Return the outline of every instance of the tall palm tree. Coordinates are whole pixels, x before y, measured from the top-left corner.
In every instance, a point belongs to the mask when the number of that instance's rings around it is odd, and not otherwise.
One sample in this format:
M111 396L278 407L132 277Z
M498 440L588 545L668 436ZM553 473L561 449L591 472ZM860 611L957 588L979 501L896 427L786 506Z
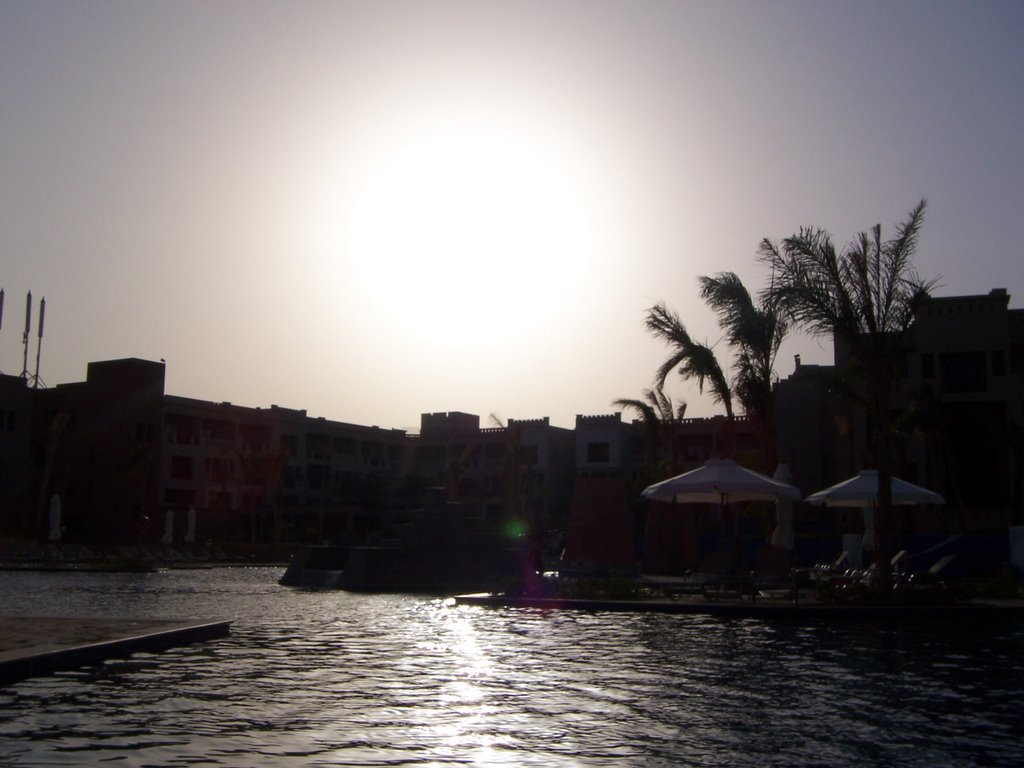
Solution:
M754 421L764 446L769 469L775 466L774 414L773 385L776 378L774 368L776 356L788 329L788 322L767 302L755 304L749 292L735 273L723 272L713 277L701 276L699 280L702 297L718 316L719 324L726 332L728 342L736 354L733 370L733 393L746 415Z
M783 241L781 248L769 240L761 241L760 258L771 266L774 276L773 284L765 293L763 298L799 326L818 336L832 336L837 345L849 352L851 365L844 375L857 377L863 385L873 430L880 487L876 519L879 563L888 563L890 551L891 485L892 470L891 387L903 340L918 307L936 282L920 279L912 265L927 201L922 200L898 227L895 238L882 242L880 225L875 225L869 233L863 232L838 252L829 233L819 228L805 228ZM888 579L888 568L880 568L884 584Z

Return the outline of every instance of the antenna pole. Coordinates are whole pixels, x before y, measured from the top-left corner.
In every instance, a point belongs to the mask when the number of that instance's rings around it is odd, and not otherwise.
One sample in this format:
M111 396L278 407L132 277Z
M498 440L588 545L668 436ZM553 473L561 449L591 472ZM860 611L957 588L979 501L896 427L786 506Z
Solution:
M44 296L40 302L37 342L37 350L34 380L34 388L38 389L41 381L39 373L40 364L41 348L44 329L45 309L46 304Z
M31 320L31 308L32 296L30 290L27 295L25 321L25 326L23 336L23 344L24 348L23 357L23 365L22 378L27 380L28 374L28 356L29 340Z
M0 328L2 328L4 299L5 293L3 288L0 288ZM0 371L0 374L2 374L2 371Z

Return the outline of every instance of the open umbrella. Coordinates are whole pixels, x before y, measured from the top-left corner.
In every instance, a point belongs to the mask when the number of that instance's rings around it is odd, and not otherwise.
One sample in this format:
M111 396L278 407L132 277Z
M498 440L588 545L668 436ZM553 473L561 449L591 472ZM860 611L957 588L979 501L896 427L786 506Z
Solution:
M804 500L809 503L837 507L864 507L865 531L862 541L866 548L875 548L875 510L878 500L879 484L878 471L874 469L865 469L856 476L810 495ZM944 498L937 493L894 477L891 482L891 495L893 505L944 504Z
M863 507L868 505L877 504L879 485L877 469L867 469L861 471L857 476L810 495L805 499L808 503L835 506ZM931 504L944 504L944 498L939 494L894 477L891 486L892 503L898 505Z
M730 459L711 459L699 468L649 486L642 492L643 497L656 500L698 503L718 503L724 506L737 501L789 499L800 500L800 494L797 488L740 466Z
M720 504L724 520L728 504L739 501L788 499L799 500L800 494L797 488L740 466L730 459L711 459L699 468L649 486L642 493L643 497L656 500L698 503L715 503ZM737 565L739 560L739 540L737 536L736 541L736 550Z

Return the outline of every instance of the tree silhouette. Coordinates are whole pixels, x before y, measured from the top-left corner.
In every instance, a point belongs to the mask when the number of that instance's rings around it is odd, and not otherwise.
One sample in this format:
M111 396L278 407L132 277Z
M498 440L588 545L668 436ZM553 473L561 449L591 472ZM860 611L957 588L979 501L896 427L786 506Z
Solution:
M700 276L701 296L715 313L726 335L726 341L735 354L731 384L712 347L694 341L677 315L663 301L648 309L645 321L647 330L671 347L671 354L659 368L655 378L657 389L661 388L669 374L676 369L684 379L695 379L702 394L706 384L713 399L725 408L728 427L727 451L734 450L734 402L738 402L743 412L755 422L766 452L766 463L771 467L775 464L773 403L774 361L789 326L770 303L756 304L738 276L730 272L724 272L712 277Z
M877 555L880 563L888 564L890 551L892 454L891 387L905 337L918 307L936 282L919 279L912 263L927 201L922 200L910 213L906 221L898 225L895 238L882 242L880 225L859 234L850 244L837 251L830 234L819 228L804 228L782 242L781 248L770 240L763 240L759 251L761 260L771 266L774 277L772 286L763 293L764 300L793 322L816 336L833 336L837 345L849 353L849 365L839 373L841 378L855 378L862 386L872 427L880 485L876 517ZM887 567L878 569L884 584L890 577Z
M711 348L692 339L678 315L662 301L647 310L645 326L650 333L670 346L671 353L658 369L655 376L655 389L662 389L669 374L676 369L683 379L695 379L702 394L706 384L714 402L721 403L725 409L728 428L727 451L731 453L734 418L732 389L718 360Z
M620 398L612 402L613 406L635 411L644 425L645 441L645 462L652 477L662 474L663 467L659 463L658 457L663 443L667 444L668 474L674 474L677 470L676 443L676 426L684 419L687 406L686 401L675 405L672 400L661 388L643 390L643 399Z
M768 302L755 304L750 294L737 275L730 272L723 272L714 277L700 276L701 296L716 313L721 327L725 330L727 341L736 354L733 370L733 393L746 415L754 421L766 453L767 470L771 470L776 465L773 386L776 379L774 368L776 356L788 329L788 324Z

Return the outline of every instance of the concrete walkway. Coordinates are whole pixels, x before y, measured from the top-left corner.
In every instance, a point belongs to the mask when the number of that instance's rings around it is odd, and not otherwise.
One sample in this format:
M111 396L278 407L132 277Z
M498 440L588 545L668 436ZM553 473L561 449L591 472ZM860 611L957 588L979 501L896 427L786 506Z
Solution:
M58 670L72 669L114 658L122 658L137 652L155 652L178 646L229 635L231 621L84 618L11 617L0 616L0 686L30 677L48 674Z

